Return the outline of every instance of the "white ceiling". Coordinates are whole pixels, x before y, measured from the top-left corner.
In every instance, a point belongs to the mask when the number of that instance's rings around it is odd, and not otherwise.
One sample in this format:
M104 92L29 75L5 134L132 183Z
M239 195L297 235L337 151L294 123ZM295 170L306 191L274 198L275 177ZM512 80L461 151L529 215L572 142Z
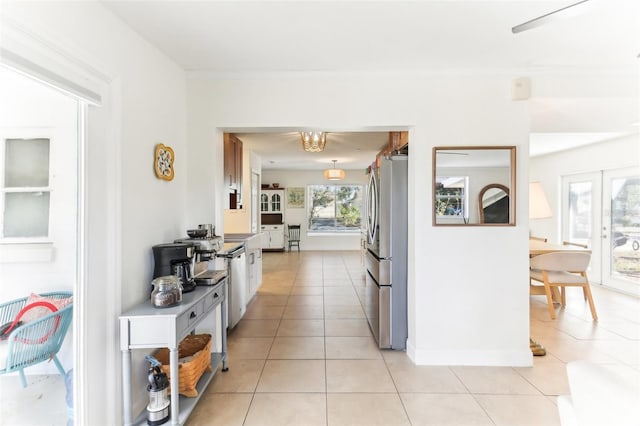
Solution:
M337 160L336 167L347 169L364 169L374 161L377 153L389 142L388 132L328 132L325 150L319 153L304 152L301 146L300 134L294 130L290 132L264 133L235 133L244 143L250 146L252 150L262 157L263 169L296 170L318 170L333 167L332 160Z
M491 1L290 1L118 1L102 0L103 4L126 22L132 28L189 72L219 75L283 72L438 72L475 71L504 72L513 75L532 75L538 73L577 73L610 77L612 82L633 77L637 88L640 47L640 0L591 0L573 9L579 14L518 34L511 34L513 26L578 1L511 0ZM586 143L592 143L639 131L631 124L638 121L638 93L608 94L604 88L599 96L545 94L531 99L531 155L537 155ZM346 133L330 134L325 154L312 156L303 152L293 156L291 145L297 137L293 128L276 134L242 135L241 139L262 147L265 168L291 168L303 162L328 163L333 159L359 167L367 156L381 148L373 135L355 134L352 142L359 150L345 148L351 144Z

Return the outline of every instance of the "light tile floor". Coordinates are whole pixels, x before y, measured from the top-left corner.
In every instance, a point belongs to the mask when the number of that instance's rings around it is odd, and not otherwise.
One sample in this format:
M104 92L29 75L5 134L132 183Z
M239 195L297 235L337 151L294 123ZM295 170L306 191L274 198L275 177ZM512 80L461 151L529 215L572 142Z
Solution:
M364 290L364 272L360 252L295 252L290 253L264 253L263 283L246 316L229 335L229 372L217 374L188 421L188 426L211 425L233 426L444 425L558 425L559 420L555 403L556 396L569 393L564 364L572 360L585 359L604 364L611 369L640 377L640 300L595 286L593 292L600 321L594 323L580 291L568 291L568 305L554 321L549 318L544 296L531 296L531 335L546 346L548 355L535 358L532 368L414 366L404 352L377 350L359 302ZM60 376L29 376L29 387L21 389L18 376L0 376L0 425L66 425L65 388Z
M263 282L245 317L229 335L229 372L217 374L189 420L188 426L211 425L237 426L442 425L559 425L555 396L569 393L565 367L568 360L587 359L640 376L640 300L594 286L593 290L600 321L594 324L580 291L568 291L568 305L553 322L549 317L544 297L532 296L531 301L531 335L547 347L548 355L534 358L533 368L415 366L403 352L378 349L369 329L360 302L364 287L364 270L360 252L294 252L290 253L264 253Z

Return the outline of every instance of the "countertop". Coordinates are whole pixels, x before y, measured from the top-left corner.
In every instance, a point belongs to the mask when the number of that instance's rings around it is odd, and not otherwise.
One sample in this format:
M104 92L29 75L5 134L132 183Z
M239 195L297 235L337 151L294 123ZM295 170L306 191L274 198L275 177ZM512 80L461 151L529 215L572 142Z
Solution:
M257 249L261 247L261 235L257 233L224 233L224 241L225 243L223 249L225 251L227 244L236 243L243 243L248 251L249 250Z
M236 241L230 242L226 241L228 242L224 242L222 249L220 250L216 253L218 256L223 255L225 255L232 251L233 251L239 247L244 246L244 241Z
M259 234L253 233L225 233L223 238L225 242L230 241L242 241L250 239L254 237L259 236Z

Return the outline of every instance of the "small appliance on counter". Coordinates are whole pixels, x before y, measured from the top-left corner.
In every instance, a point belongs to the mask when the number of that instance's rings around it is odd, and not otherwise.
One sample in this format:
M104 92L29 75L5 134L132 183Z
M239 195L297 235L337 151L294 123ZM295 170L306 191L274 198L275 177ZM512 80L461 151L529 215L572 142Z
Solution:
M195 247L195 263L203 262L215 259L215 253L221 249L223 241L222 237L214 235L215 229L212 225L205 224L203 225L199 225L198 229L187 230L188 238L180 238L173 241L176 243L184 243L189 244Z
M227 276L226 270L217 270L209 269L209 261L215 261L217 252L221 251L223 244L223 237L215 235L215 227L211 224L200 224L197 229L193 229L187 230L188 238L175 239L175 243L184 243L193 245L195 249L193 268L193 276L195 284L201 286L210 286L215 285Z
M174 275L180 278L182 282L182 292L185 293L195 290L196 284L194 278L194 267L196 247L192 244L186 243L169 243L156 245L152 247L155 262L154 269L153 278Z

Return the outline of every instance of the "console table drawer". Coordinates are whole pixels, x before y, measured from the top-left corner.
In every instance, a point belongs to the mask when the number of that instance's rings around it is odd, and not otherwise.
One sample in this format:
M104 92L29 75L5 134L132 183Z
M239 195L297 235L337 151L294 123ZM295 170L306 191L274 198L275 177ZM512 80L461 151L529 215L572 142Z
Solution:
M207 311L211 309L220 303L225 299L225 286L226 280L219 284L218 284L216 289L211 293L206 296L204 300L204 310Z
M204 300L201 300L179 316L177 317L176 322L176 329L180 335L185 331L193 327L204 315Z

